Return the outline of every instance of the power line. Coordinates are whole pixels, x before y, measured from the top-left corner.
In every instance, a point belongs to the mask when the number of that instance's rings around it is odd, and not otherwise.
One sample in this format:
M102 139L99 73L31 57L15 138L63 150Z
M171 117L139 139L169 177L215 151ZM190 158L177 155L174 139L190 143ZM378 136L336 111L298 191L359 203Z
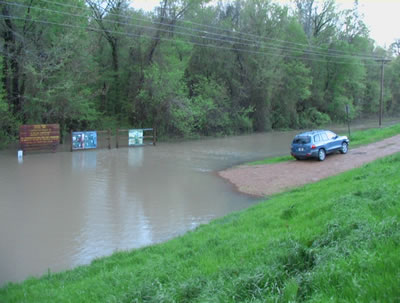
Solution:
M301 46L305 48L311 48L320 49L326 51L326 49L322 47L315 46L283 40L265 37L259 36L252 34L235 31L234 30L222 29L217 27L184 20L179 21L183 23L196 25L201 26L212 29L220 30L255 38L259 40L267 40L296 45ZM186 30L188 28L174 24L162 23L134 17L130 16L129 17L124 15L107 12L108 15L121 17L127 19L129 18L135 20L161 25L165 25L171 27L182 28ZM214 35L221 37L226 37L230 39L237 39L254 43L259 43L259 41L246 39L244 38L232 37L220 34L204 31L197 29L190 29L193 31ZM85 10L91 11L91 9L62 3L55 1L44 0L40 0L40 1L51 4L78 9L80 10L84 9ZM328 50L338 54L337 57L340 57L339 54L343 54L345 56L353 56L355 55L350 55L344 51L332 49ZM324 54L317 51L300 49L295 47L281 47L283 48L294 49L304 51L306 51L310 53L315 52L316 55L320 54ZM364 59L379 59L379 57L368 55L358 56ZM171 18L165 17L165 19L172 20Z
M232 38L227 36L228 40L203 36L200 36L188 33L179 32L160 28L156 28L147 26L139 25L125 22L121 22L113 20L94 18L91 19L97 20L101 20L108 23L123 25L131 26L140 28L159 31L167 33L171 33L179 35L183 35L202 39L206 39L225 42L238 44L253 47L257 45L255 41L251 44L247 43L243 43L230 40L228 39ZM56 13L69 16L76 17L88 18L90 16L84 15L79 15L55 10L37 7L31 7L15 3L8 3L8 4L20 7L30 8L49 12ZM271 49L284 50L289 48L281 47L265 47L261 46L260 48ZM293 51L305 51L300 49L293 49ZM6 2L0 1L1 4ZM161 23L159 23L165 25L167 24ZM325 55L324 53L320 55Z
M373 59L377 59L374 57L367 57L355 55L339 55L323 53L302 49L292 47L278 46L269 46L257 45L258 42L245 39L252 42L251 44L247 43L240 42L229 40L233 38L237 39L241 39L239 38L227 36L216 34L222 37L226 37L228 39L223 39L210 37L200 36L188 33L180 32L164 29L134 24L112 20L104 19L92 18L95 20L101 20L105 22L116 24L131 26L139 28L154 30L181 35L189 36L194 38L207 39L215 41L222 41L220 42L235 44L252 47L258 47L262 49L269 49L285 51L296 52L303 52L307 54L312 55L335 58L338 59L360 59L364 60ZM84 15L80 15L44 8L36 7L32 7L13 2L8 4L20 7L31 8L43 11L47 11L52 13L56 13L74 17L87 18L90 16ZM169 26L169 24L159 23L160 24ZM0 3L5 3L7 2L0 1Z
M114 31L110 30L104 30L92 27L86 27L75 25L70 24L53 22L44 20L35 20L24 18L12 16L0 15L0 18L4 19L8 19L28 21L45 24L48 24L65 27L89 30L102 33L105 32L126 36L135 37L144 37L155 40L159 40L172 42L176 42L176 40L162 37L155 37L144 34L144 35ZM287 58L300 59L310 61L327 63L346 64L360 65L364 66L373 64L364 64L352 62L336 61L329 61L312 58L303 57L295 56L266 52L255 51L246 49L238 48L233 48L221 46L210 44L204 44L188 41L186 41L187 43L198 46L212 48L243 52L248 53L262 55L268 55Z
M0 18L5 19L9 19L27 21L35 22L44 24L48 24L65 27L81 29L93 31L103 33L101 32L106 32L125 36L136 37L143 37L149 38L155 40L162 40L167 41L176 42L176 40L162 37L155 37L147 35L146 34L142 35L131 33L122 32L110 30L105 30L92 27L89 26L85 27L71 24L61 23L43 20L34 20L20 17L0 15ZM208 44L204 44L187 41L187 43L194 45L206 47L210 47L229 50L242 51L251 53L256 54L273 54L269 53L249 50L248 49L232 48L225 47ZM285 56L286 55L274 54L273 55Z

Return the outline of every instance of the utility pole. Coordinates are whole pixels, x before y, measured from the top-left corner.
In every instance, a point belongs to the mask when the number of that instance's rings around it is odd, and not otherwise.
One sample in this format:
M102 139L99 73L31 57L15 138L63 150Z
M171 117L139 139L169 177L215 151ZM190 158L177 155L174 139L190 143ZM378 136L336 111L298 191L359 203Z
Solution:
M381 77L380 94L379 113L379 127L381 127L382 123L383 109L383 105L384 87L384 64L391 61L392 60L388 59L383 58L381 59L376 60L377 62L381 62Z

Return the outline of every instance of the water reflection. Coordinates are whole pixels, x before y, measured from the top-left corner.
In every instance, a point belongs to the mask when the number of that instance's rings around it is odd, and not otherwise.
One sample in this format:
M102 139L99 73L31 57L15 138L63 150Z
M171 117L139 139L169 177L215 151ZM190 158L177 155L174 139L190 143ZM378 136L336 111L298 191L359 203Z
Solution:
M91 169L95 169L97 164L97 151L90 150L92 151L84 151L74 152L72 155L72 169L77 171Z
M228 155L218 152L207 157L207 150L203 143L196 141L181 144L161 144L157 147L131 148L49 154L27 154L19 165L15 155L1 154L0 161L0 188L1 192L0 217L0 284L9 281L19 281L31 275L44 275L48 270L57 271L88 263L96 257L108 255L117 250L124 250L159 242L180 234L213 218L247 207L256 201L251 198L234 193L230 185L216 177L212 172L227 164ZM218 143L212 140L211 146Z
M143 154L145 149L143 148L130 148L128 151L128 160L129 166L134 167L141 167L143 164Z

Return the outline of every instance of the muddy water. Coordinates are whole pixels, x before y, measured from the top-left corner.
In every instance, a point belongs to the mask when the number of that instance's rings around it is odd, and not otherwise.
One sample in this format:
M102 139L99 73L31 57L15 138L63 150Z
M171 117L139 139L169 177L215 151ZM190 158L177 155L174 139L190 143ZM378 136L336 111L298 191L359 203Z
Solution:
M18 162L15 150L0 152L0 286L9 281L20 281L30 276L41 276L49 271L54 272L89 263L95 258L111 254L115 251L136 248L162 241L181 234L213 219L250 206L259 200L235 192L232 186L216 176L216 171L247 161L287 154L291 140L295 132L275 132L261 134L175 143L160 143L156 147L132 148L78 152L68 152L33 154L26 154L22 163Z

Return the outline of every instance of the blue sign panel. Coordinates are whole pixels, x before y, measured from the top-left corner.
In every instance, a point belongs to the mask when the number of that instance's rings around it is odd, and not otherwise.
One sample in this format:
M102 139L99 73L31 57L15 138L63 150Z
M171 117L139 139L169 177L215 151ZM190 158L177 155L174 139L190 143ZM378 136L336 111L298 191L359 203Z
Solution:
M97 148L97 132L95 131L88 131L84 132L72 132L72 150L89 149L93 149Z

